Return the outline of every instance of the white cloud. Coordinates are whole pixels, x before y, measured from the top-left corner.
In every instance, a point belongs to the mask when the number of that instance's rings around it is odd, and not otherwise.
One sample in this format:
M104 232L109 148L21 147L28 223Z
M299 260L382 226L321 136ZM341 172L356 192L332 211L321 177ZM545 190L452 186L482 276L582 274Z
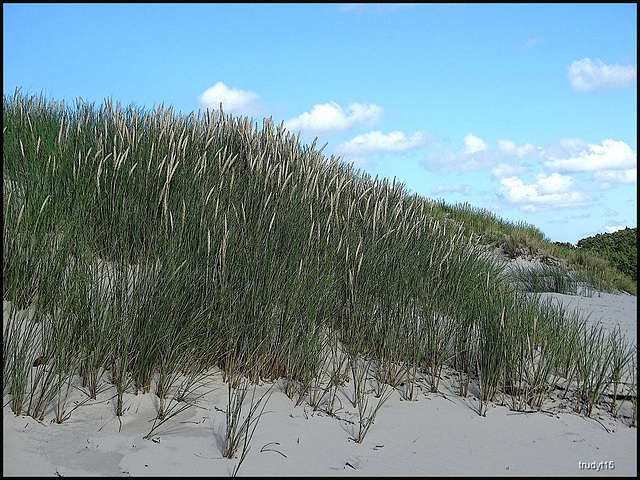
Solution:
M613 183L633 184L637 183L637 168L631 168L633 169L619 170L603 170L594 173L594 179L604 182L604 187L609 188Z
M555 173L551 175L538 174L534 184L526 184L516 176L501 179L501 193L508 202L520 205L522 210L528 212L533 212L540 209L563 208L586 205L592 198L582 192L569 190L573 183L572 178Z
M564 158L579 155L580 153L588 148L588 143L579 138L570 138L564 137L542 148L539 148L540 152L540 157L548 159L553 157L558 158Z
M538 192L542 194L550 194L567 192L573 184L573 179L569 176L563 176L558 173L554 173L548 176L542 173L536 174L536 184L538 187Z
M498 150L506 155L513 156L520 158L529 155L533 154L536 150L534 145L530 143L527 143L521 146L516 145L516 143L510 140L505 139L501 140L498 140Z
M382 108L374 104L367 104L353 103L348 106L346 110L333 101L329 103L315 105L310 112L305 112L298 116L285 121L285 127L290 131L294 133L302 131L324 132L342 130L347 129L361 123L369 124L378 120L383 112Z
M619 225L614 225L610 226L605 226L604 229L609 233L613 233L619 230L621 230L625 228L625 226Z
M637 70L634 66L608 65L597 59L594 61L588 58L574 61L568 67L567 79L572 88L577 91L584 92L602 90L625 87L635 83L637 79Z
M539 195L535 185L526 185L517 177L515 176L501 179L501 191L507 200L512 203L523 203L528 202L530 198L538 197Z
M602 170L594 173L593 178L596 182L596 188L607 189L613 188L617 184L637 184L637 168L631 168L633 169L619 170Z
M436 195L440 193L450 193L448 192L467 194L471 192L471 186L467 184L440 184L431 190L431 195Z
M502 178L516 176L523 173L528 169L522 165L516 165L505 163L501 163L490 169L493 177Z
M558 140L557 143L560 147L568 149L575 149L582 148L586 145L585 141L579 138L563 137Z
M359 135L348 141L341 144L336 148L336 152L341 155L355 156L384 151L404 151L424 145L426 140L423 132L416 132L408 138L402 131L393 131L387 134L377 131L372 131L365 134Z
M424 159L423 164L428 169L439 170L474 171L491 169L492 174L499 178L521 174L527 168L512 164L514 159L518 159L536 153L536 147L530 143L519 145L508 139L497 140L497 148L492 148L481 138L474 135L470 132L463 138L459 151L453 151L447 146L437 142L431 142L431 151L428 157Z
M603 170L617 170L635 167L637 163L637 154L625 142L609 139L603 140L601 145L589 144L585 147L575 139L565 139L566 154L560 152L560 156L551 150L542 155L548 159L543 163L548 169L557 171L576 172Z
M474 136L471 132L464 137L461 149L462 153L469 154L490 150L488 146L481 138Z
M532 47L540 43L542 43L546 40L542 37L534 37L527 39L527 40L524 45L525 49L526 48Z
M258 103L259 95L254 92L241 90L236 88L229 88L223 82L219 81L214 86L207 89L200 95L199 100L202 107L214 110L219 109L221 102L224 113L231 113L249 115L259 113L262 109Z

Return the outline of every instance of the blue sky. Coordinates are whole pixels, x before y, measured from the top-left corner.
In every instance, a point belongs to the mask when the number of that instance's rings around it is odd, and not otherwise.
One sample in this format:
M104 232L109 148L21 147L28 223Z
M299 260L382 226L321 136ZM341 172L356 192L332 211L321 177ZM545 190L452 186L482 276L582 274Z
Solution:
M260 126L265 116L300 134L303 142L329 143L323 153L336 155L370 173L400 180L413 192L452 203L463 202L492 211L504 219L535 224L553 241L577 242L581 238L637 224L637 4L511 4L507 5L443 4L3 4L3 9L3 94L10 94L19 86L23 93L43 94L50 99L81 99L99 104L107 97L148 109L161 102L184 113L222 106L229 113L252 116Z

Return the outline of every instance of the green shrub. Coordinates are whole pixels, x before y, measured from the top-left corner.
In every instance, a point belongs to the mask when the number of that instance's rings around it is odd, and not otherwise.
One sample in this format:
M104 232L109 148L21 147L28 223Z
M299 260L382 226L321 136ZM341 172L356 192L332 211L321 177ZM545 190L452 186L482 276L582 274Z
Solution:
M637 281L637 228L627 228L611 233L598 234L594 236L582 239L577 242L577 247L582 250L588 251L596 254L608 260L608 262L621 272L629 276L632 280Z

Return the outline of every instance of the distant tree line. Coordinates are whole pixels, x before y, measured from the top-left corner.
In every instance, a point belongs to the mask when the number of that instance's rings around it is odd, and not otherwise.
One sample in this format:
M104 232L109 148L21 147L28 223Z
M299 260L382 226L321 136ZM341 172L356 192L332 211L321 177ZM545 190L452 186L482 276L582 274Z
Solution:
M576 249L576 246L568 242L561 242L555 241L557 242L552 242L556 245L567 248L572 249Z
M591 251L607 259L616 268L630 277L637 282L637 228L626 228L612 233L599 234L579 240L576 245L578 249Z

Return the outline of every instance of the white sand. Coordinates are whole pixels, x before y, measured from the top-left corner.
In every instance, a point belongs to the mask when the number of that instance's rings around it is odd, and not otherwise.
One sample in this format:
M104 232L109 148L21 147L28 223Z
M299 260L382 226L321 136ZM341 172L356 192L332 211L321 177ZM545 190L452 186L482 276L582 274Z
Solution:
M441 394L421 393L416 402L402 401L397 390L382 407L362 444L348 440L355 432L357 416L348 399L351 395L350 384L340 394L343 404L337 419L311 410L307 403L296 407L277 384L272 386L272 394L251 443L251 448L239 471L239 476L312 476L481 475L637 475L637 429L629 427L630 402L621 408L622 420L615 420L602 409L595 409L591 419L571 412L560 401L544 409L551 413L515 413L505 406L491 405L485 417L477 415L477 402L473 396L462 398L456 395L452 377L441 380ZM230 475L239 460L224 459L221 454L227 399L226 387L218 373L209 388L216 389L199 400L199 408L190 408L158 429L150 440L142 439L151 429L157 399L153 394L125 395L126 411L120 423L116 416L112 388L102 393L94 404L79 406L64 424L51 423L52 413L41 423L28 416L14 416L6 398L3 413L3 475L79 475L114 476L141 475ZM545 293L593 314L591 319L612 327L618 324L629 337L636 339L637 298L632 296L603 294L589 298ZM71 406L86 397L77 391L72 394ZM270 385L258 386L258 393L264 392ZM580 461L591 468L580 469Z
M572 312L577 310L581 316L586 317L589 324L600 324L609 329L619 327L620 331L630 341L637 345L637 297L631 295L624 292L617 294L598 292L591 297L553 293L537 294L544 298L553 298L555 302L565 307L568 311Z

